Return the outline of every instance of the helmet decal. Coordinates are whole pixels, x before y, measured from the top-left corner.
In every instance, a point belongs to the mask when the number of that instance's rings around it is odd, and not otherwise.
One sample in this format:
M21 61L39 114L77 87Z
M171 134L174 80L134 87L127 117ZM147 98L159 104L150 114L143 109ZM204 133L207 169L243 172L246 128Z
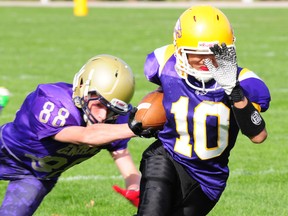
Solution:
M180 19L178 19L175 26L174 31L174 39L179 38L183 37L182 36L181 23Z
M214 41L210 42L204 41L199 41L198 43L198 47L201 48L208 48L212 47L216 44L219 44L219 41Z

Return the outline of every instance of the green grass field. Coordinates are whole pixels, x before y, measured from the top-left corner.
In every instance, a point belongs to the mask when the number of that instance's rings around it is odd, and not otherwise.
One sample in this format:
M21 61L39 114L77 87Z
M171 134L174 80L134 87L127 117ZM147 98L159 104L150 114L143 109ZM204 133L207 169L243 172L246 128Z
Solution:
M0 124L13 120L15 113L21 104L26 95L40 83L63 81L72 82L73 76L88 59L96 54L107 53L121 57L128 62L134 71L136 79L136 92L132 101L135 106L144 94L156 87L145 80L143 73L143 65L146 55L155 48L172 42L172 33L175 22L184 9L142 9L108 8L90 8L88 17L74 17L72 8L25 8L1 7L0 12L0 85L8 87L12 94L8 105L0 117ZM288 62L288 39L287 35L288 9L231 9L222 9L229 18L234 28L237 39L236 43L239 65L247 67L255 71L267 84L271 90L272 98L270 110L262 115L266 120L269 138L263 145L252 145L245 136L240 135L237 143L231 154L230 161L231 175L226 189L216 208L208 215L215 216L284 216L288 215L288 164L287 160L288 152L287 98ZM125 185L107 152L101 152L96 157L70 169L64 173L57 186L45 199L35 214L37 216L103 216L131 216L137 211L133 206L117 194L113 192L111 186L114 184ZM129 148L132 153L134 161L138 166L143 150L154 140L134 138L130 143ZM0 200L2 199L7 183L2 181L0 185Z

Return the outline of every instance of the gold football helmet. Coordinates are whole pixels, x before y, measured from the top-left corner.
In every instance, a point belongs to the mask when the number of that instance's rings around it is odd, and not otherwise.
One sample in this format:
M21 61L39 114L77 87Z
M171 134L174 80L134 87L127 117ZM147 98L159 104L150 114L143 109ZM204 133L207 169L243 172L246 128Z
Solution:
M105 54L92 57L80 70L74 77L73 86L73 93L72 97L75 105L79 108L82 108L87 118L93 123L97 122L88 108L88 104L89 100L98 100L107 107L114 116L119 114L124 116L131 109L131 105L129 103L133 96L135 87L135 80L131 69L128 64L119 58L109 55L103 55ZM111 115L106 118L112 117Z
M193 6L185 11L178 19L174 29L174 42L176 62L175 68L180 77L182 77L190 87L204 92L213 91L220 88L216 83L211 89L204 88L206 83L213 79L211 73L208 71L203 72L195 69L188 63L187 54L213 54L209 48L216 44L221 45L222 43L226 43L227 47L235 49L234 43L235 39L231 25L226 16L218 9L211 6ZM192 76L202 83L202 85L196 85L189 81L188 75Z

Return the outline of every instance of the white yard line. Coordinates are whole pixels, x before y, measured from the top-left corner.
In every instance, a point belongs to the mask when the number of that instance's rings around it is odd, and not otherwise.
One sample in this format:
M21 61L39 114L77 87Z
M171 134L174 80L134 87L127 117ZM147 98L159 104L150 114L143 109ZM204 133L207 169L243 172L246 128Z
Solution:
M65 177L61 177L60 176L59 181L80 181L87 180L92 181L90 180L100 181L98 180L102 181L114 179L122 179L122 176L107 176L97 175L93 175L85 176L79 175L77 176Z
M230 173L230 177L249 176L262 176L267 175L282 174L280 175L287 174L288 172L288 170L276 170L273 168L271 168L266 170L252 171L240 169L232 170ZM59 181L71 182L69 181L102 181L114 179L118 179L116 180L122 179L122 176L109 176L97 175L93 175L85 176L79 175L77 176L65 177L61 177L60 176Z
M288 172L288 170L276 170L273 168L271 168L266 170L252 171L240 169L232 170L230 174L230 177L249 176L260 176L269 175L282 174L280 175L287 174Z

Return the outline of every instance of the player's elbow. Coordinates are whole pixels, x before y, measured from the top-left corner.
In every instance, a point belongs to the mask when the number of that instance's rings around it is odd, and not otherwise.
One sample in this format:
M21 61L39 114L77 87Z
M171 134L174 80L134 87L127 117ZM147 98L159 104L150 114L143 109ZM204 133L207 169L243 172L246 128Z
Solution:
M264 142L267 138L268 136L268 134L265 128L264 130L262 130L259 134L255 136L250 138L251 141L256 144L260 144Z

